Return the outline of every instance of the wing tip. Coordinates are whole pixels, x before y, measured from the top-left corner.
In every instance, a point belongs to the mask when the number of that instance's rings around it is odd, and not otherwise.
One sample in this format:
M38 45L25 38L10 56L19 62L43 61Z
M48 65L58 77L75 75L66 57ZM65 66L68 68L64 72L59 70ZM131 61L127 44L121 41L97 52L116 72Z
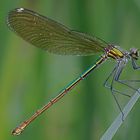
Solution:
M28 10L22 7L18 7L20 8L16 8L12 10L10 10L6 19L6 23L8 27L12 30L13 30L12 24L14 22L12 21L14 17L15 17L17 13L21 13L26 11Z
M10 11L9 13L14 12L20 13L21 12L25 11L26 9L22 7L18 7L20 8L16 8Z
M15 11L20 13L21 12L22 12L26 9L22 7L19 8L16 8Z

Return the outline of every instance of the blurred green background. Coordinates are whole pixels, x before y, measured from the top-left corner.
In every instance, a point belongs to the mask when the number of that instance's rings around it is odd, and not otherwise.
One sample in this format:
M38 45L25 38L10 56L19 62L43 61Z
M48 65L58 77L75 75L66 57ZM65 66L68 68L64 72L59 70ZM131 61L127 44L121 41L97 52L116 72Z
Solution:
M103 87L103 83L116 62L110 61L107 62L97 69L87 78L59 102L37 119L27 128L23 134L18 137L11 135L11 130L21 122L31 116L36 110L46 103L53 97L66 85L96 61L97 56L84 57L68 56L59 56L47 53L40 49L36 48L24 41L9 30L6 24L6 18L9 11L18 7L23 7L31 9L51 18L75 30L81 31L101 38L110 43L117 44L127 50L132 47L140 48L140 0L118 0L116 1L110 0L39 0L41 1L34 0L4 0L0 2L0 83L0 140L30 140L94 140L98 140L113 121L119 112L115 102L109 90ZM116 140L122 140L126 139L131 140L139 140L140 136L139 129L140 131L140 103L138 102L113 139ZM138 73L132 74L128 66L127 72L124 74L124 78L129 79L127 76L133 79L139 79Z

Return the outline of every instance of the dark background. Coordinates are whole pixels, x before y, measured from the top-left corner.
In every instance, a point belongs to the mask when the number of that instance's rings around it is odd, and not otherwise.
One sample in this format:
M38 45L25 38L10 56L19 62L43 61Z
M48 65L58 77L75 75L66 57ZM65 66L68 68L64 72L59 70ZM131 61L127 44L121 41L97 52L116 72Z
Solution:
M88 33L89 34L94 35L110 43L116 44L127 50L128 50L132 47L140 48L140 0L119 0L115 1L109 0L42 0L4 0L0 2L0 113L0 139L3 140L39 140L96 140L100 138L118 114L119 111L113 98L110 91L103 87L103 83L106 78L112 69L115 63L114 61L109 61L104 64L93 72L89 77L82 82L72 91L60 101L36 120L27 128L23 134L17 137L11 135L11 130L22 121L29 117L40 107L49 101L53 97L66 85L97 60L97 56L84 57L68 56L59 56L47 53L40 49L36 48L24 41L9 30L6 24L6 18L9 11L18 7L23 7L34 10L59 22L67 26L72 29ZM131 140L138 140L140 136L139 132L140 128L140 103L138 102L125 121L115 136L113 140L122 140L126 139ZM123 75L124 78L129 79L140 79L138 73L133 71L129 65ZM130 91L127 87L126 92Z

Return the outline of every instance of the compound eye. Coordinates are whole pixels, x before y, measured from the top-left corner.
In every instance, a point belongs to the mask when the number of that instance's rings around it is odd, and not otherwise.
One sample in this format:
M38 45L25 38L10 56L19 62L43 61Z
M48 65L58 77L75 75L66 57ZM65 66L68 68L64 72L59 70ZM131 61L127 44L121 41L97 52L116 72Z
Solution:
M137 50L133 53L135 53L135 58L136 56L138 60L139 55L139 51Z
M138 49L136 53L137 57L139 57L139 53Z
M130 56L135 59L137 60L139 56L139 52L138 49L134 48L131 48L130 51Z

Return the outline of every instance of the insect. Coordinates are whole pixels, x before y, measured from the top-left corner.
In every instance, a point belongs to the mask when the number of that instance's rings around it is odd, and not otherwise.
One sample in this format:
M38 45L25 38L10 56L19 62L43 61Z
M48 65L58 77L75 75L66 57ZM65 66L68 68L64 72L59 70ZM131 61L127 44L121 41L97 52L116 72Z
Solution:
M126 65L128 61L131 61L133 69L140 69L136 62L139 57L139 51L135 48L131 48L130 51L124 51L116 46L111 44L109 44L102 40L96 37L91 36L83 33L71 30L63 25L53 20L39 14L33 11L23 8L17 8L9 12L7 19L7 23L9 28L26 41L39 48L41 48L51 53L62 55L77 55L82 56L93 55L97 53L102 53L98 60L88 69L68 85L63 89L59 93L56 97L52 99L44 106L33 114L30 118L23 122L11 132L14 135L18 135L34 120L41 114L62 98L65 95L70 91L85 78L96 68L108 59L111 58L115 60L116 64L113 70L108 77L105 82L105 86L110 89L115 100L120 110L123 114L122 110L115 96L115 93L120 93L120 91L116 90L113 86L114 81L118 82L129 87L130 88L139 92L138 90L126 82L126 80L120 80L119 78L123 69ZM112 75L113 77L112 81L108 86L107 82ZM140 81L136 80L132 80L128 82L140 82Z

